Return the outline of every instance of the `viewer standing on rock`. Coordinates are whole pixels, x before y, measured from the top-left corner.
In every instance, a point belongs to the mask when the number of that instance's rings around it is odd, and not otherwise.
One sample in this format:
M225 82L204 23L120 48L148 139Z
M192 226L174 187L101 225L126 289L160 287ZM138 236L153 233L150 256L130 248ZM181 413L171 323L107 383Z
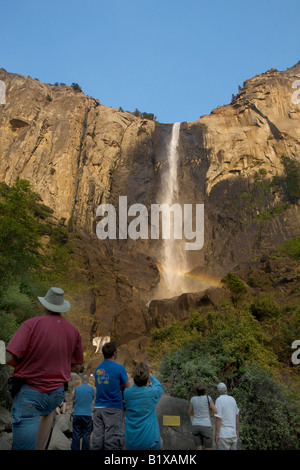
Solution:
M213 446L213 431L210 418L210 409L213 413L217 413L218 411L211 398L211 397L205 394L206 390L205 385L199 383L196 388L197 395L192 397L190 403L189 412L190 416L193 416L192 428L192 432L197 451L198 450L203 450L204 447L207 450L212 450Z
M141 362L134 367L132 376L135 382L132 387L124 391L124 397L126 409L125 442L126 450L160 450L161 446L161 441L158 421L155 408L161 398L163 392L163 388L158 380L154 375L150 375L149 365L145 362Z
M96 395L93 419L93 431L92 450L122 450L124 445L124 411L122 390L130 386L130 382L125 367L117 363L117 351L115 342L108 342L102 348L102 352L105 360L96 368L95 375Z
M94 388L88 384L89 379L89 375L83 375L82 380L82 384L76 387L74 391L74 409L73 420L72 439L71 450L80 450L80 441L82 437L81 450L90 450L90 437L92 430L92 414L93 402L95 394Z
M12 412L13 450L44 450L47 445L51 431L55 410L64 400L64 384L71 380L71 371L79 372L84 362L80 334L74 326L62 317L61 313L67 312L70 308L70 303L64 299L64 290L52 286L48 291L45 297L37 297L45 309L45 315L31 318L25 321L18 329L6 348L6 363L15 368L10 380L10 390L14 398Z
M227 386L223 383L219 383L217 387L220 394L216 401L217 414L215 414L216 420L215 441L217 445L217 450L237 450L237 443L239 436L239 411L235 399L231 396L227 395Z

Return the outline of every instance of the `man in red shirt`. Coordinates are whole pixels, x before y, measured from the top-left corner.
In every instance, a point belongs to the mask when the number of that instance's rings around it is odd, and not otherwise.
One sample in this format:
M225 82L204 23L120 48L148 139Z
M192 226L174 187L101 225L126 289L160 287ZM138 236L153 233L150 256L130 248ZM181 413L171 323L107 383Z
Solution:
M45 297L37 297L45 308L45 315L31 318L25 321L18 329L6 348L6 363L15 368L11 378L12 383L20 385L15 391L12 412L13 444L13 450L34 449L40 450L45 449L50 435L55 410L64 400L64 384L71 380L71 371L76 372L80 371L84 362L80 334L74 326L62 317L61 313L67 312L70 308L70 303L64 299L64 292L61 288L51 287Z

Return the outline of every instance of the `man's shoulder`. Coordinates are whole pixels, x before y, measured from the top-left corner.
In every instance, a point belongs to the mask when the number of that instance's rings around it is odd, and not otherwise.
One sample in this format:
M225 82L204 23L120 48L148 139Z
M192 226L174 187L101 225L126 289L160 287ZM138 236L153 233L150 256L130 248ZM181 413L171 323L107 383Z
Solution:
M227 402L225 401L230 402L235 402L235 400L233 396L232 395L224 394L225 395L221 395L217 398L216 402L218 401L221 402L219 401Z
M91 390L95 391L94 390L94 389L90 384L86 383L83 383L81 384L76 387L75 386L75 390L77 389L90 391Z
M31 317L27 319L23 322L22 323L20 327L22 329L27 328L32 329L36 327L36 326L40 324L42 325L44 321L45 316L44 315L42 316L37 316Z
M27 319L22 323L24 324L28 324L28 325L37 323L44 320L46 317L45 315L41 315L39 316L34 316Z
M124 366L123 365L113 361L109 360L105 360L97 366L96 370L101 369L106 369L108 368L113 369L126 370Z

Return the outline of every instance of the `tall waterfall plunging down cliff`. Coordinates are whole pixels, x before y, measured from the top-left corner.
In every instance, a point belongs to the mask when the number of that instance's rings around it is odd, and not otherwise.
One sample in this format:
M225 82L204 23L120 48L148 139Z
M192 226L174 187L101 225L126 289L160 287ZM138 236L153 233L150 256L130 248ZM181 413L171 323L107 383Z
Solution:
M183 233L183 227L178 226L174 227L174 217L170 216L170 212L166 211L162 213L162 226L170 226L170 237L163 238L160 266L161 279L156 294L156 298L163 298L175 296L187 291L187 287L184 275L187 270L187 260L184 240L178 237L178 232ZM180 129L180 123L173 124L171 136L167 152L167 161L165 171L162 172L161 187L158 197L159 205L166 204L170 209L173 204L179 204L178 195L179 190L178 183L178 158L179 156L178 149Z

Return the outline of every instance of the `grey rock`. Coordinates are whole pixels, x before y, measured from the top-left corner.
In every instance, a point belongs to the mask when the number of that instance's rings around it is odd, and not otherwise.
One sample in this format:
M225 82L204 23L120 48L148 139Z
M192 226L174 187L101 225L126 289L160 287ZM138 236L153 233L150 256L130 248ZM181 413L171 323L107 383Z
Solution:
M190 417L188 413L188 404L186 400L164 395L161 399L156 408L162 441L163 450L195 450L195 446L192 434L192 427ZM179 417L179 426L169 426L164 424L164 416Z

